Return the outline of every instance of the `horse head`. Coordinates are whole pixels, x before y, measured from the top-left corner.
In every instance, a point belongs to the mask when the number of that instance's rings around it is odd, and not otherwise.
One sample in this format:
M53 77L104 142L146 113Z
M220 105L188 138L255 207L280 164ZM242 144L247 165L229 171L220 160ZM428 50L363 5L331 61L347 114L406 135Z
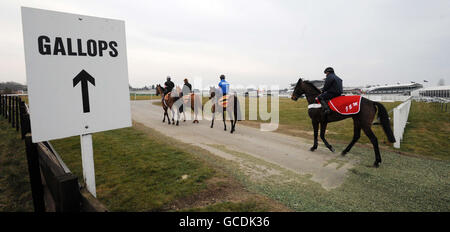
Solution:
M300 78L297 83L292 94L291 99L295 101L297 101L303 94L306 95L307 99L309 97L314 97L318 96L321 92L314 84L306 80L304 81Z
M214 98L216 94L216 90L215 87L210 87L210 91L209 92L210 96L209 99L210 99Z
M162 96L163 90L162 92L162 88L160 84L157 84L156 89L156 94L158 97L161 93Z
M297 83L291 96L291 99L295 101L297 101L305 92L303 88L303 82L301 78L300 77Z

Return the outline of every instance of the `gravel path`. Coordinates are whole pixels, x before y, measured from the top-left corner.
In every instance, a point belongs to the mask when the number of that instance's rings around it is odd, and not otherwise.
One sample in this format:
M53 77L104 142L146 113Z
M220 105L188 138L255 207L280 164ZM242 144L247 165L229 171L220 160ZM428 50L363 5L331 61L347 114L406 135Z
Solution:
M200 120L200 124L193 124L192 121L181 122L179 127L162 123L163 113L161 106L153 105L151 101L140 101L131 101L132 117L134 121L144 124L146 126L157 130L165 135L179 140L205 149L218 156L231 160L240 161L236 157L235 152L244 153L265 161L295 172L302 175L310 175L312 181L320 183L323 188L328 189L332 189L341 185L345 179L347 171L352 167L355 161L351 160L346 157L341 157L338 152L332 153L319 145L319 149L314 152L309 151L313 141L308 141L301 138L295 137L273 132L263 132L258 129L244 126L237 123L234 135L229 133L230 125L227 121L227 133L223 129L223 122L220 120L221 116L216 115L216 121L213 129L210 128L211 121L207 119ZM227 149L219 149L224 146Z

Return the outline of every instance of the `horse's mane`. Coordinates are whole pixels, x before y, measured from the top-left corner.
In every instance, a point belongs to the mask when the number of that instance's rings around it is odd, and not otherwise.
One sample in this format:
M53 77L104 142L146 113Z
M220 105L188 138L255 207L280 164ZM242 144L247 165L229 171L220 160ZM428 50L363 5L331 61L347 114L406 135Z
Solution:
M304 80L303 83L309 84L312 88L316 90L320 93L322 91L320 89L316 87L313 83L307 80Z

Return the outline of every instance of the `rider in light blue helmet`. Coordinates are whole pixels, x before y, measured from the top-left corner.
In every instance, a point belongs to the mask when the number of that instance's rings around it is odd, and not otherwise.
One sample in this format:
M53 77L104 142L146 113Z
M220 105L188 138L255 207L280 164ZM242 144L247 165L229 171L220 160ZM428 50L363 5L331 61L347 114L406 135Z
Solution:
M218 85L222 91L222 95L224 96L228 94L229 90L229 84L225 79L225 75L221 75L220 78L221 80Z

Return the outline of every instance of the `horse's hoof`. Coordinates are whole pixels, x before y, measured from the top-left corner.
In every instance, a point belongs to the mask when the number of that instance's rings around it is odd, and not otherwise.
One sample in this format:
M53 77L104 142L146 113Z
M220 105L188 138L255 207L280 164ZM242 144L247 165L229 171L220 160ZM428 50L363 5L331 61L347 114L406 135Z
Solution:
M341 156L344 156L348 153L346 151L342 151L341 154Z
M379 168L379 163L377 162L375 162L373 166L376 168Z
M331 146L330 145L329 150L334 153L335 151L335 149Z
M318 148L315 146L314 146L310 148L310 151L314 151Z

